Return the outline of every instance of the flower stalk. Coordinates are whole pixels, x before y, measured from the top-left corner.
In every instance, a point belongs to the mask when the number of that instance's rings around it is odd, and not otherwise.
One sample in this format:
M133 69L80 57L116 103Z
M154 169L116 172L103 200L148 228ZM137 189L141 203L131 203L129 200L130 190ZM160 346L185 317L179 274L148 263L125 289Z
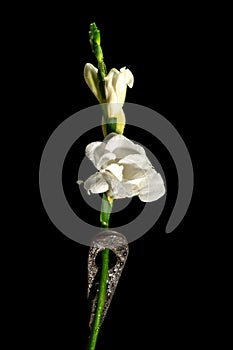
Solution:
M96 307L95 315L88 344L88 350L95 350L96 345L100 328L104 306L106 293L109 263L109 249L105 249L100 253L102 254L101 261L101 270L99 288L98 297ZM107 70L104 62L102 49L100 45L100 32L94 22L90 26L89 36L90 40L91 48L97 60L98 64L98 78L99 90L101 101L99 102L105 103L106 99L104 87L105 82L104 79L107 74ZM110 216L113 204L113 200L106 194L104 193L102 197L101 211L100 218L101 227L107 229L109 225ZM107 123L108 117L106 108L103 108L104 118Z
M154 168L147 156L143 147L128 139L123 135L126 122L123 107L126 95L127 87L132 88L134 83L134 78L132 73L128 68L124 67L119 70L112 68L108 73L104 61L103 52L100 44L101 42L100 32L95 23L90 24L89 36L91 48L97 60L97 68L90 63L86 63L84 70L84 78L88 86L101 105L103 113L102 122L102 129L104 137L103 142L98 141L88 144L85 151L86 155L94 165L98 171L94 174L88 177L84 183L84 187L89 195L91 193L96 194L101 192L102 198L100 219L101 229L108 229L114 199L129 198L136 196L143 202L153 202L163 196L166 192L164 182L161 176ZM106 300L106 291L111 285L111 275L108 274L109 268L109 249L106 249L106 241L101 247L102 251L102 256L100 272L100 280L97 295L94 299L95 303L92 309L91 319L90 323L91 327L91 331L87 350L95 350L98 336L103 317L106 313L105 305L108 301L109 292ZM108 246L112 251L112 246ZM84 181L78 181L79 184Z

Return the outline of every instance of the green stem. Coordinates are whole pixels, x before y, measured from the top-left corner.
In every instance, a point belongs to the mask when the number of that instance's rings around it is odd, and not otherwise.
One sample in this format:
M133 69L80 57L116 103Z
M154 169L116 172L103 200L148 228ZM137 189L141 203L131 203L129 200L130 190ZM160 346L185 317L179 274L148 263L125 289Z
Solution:
M102 252L101 271L100 278L99 289L95 314L88 345L88 350L95 350L96 345L101 324L103 311L104 309L105 299L107 284L109 264L109 249L104 249ZM102 201L100 219L101 223L101 227L107 229L109 225L110 216L113 204L113 201L105 194L103 194Z
M99 288L96 307L95 313L88 345L88 350L95 350L96 345L101 324L105 301L106 292L108 275L109 263L109 249L104 249L102 252L101 270ZM98 69L99 83L100 91L103 103L106 103L106 99L104 85L104 78L106 77L107 73L106 67L103 58L103 54L102 49L100 45L100 32L94 22L90 26L89 37L92 50L96 57L98 64ZM109 227L110 214L112 210L113 200L106 195L108 194L103 194L102 199L100 219L101 224L101 228L106 229ZM103 106L103 110L104 118L107 124L108 118L105 104ZM110 132L115 131L111 130Z
M106 291L108 274L109 260L109 249L104 249L102 252L102 262L100 279L99 290L98 298L97 303L95 314L95 318L94 319L90 337L88 346L88 350L95 350L96 345L99 332L101 323L105 300Z

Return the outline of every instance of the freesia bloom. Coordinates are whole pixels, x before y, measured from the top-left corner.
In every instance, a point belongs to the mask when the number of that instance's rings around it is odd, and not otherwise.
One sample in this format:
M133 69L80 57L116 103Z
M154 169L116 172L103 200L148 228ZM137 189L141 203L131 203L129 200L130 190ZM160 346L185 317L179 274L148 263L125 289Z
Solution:
M125 116L122 108L125 101L127 86L132 88L134 83L134 78L132 72L125 67L120 69L120 71L114 68L111 70L105 78L105 82L104 87L107 106L107 110L108 118L117 118L117 122L118 128L117 133L123 133L125 122ZM87 84L100 103L104 102L102 99L99 87L98 69L91 64L87 63L84 68L84 77Z
M105 87L106 103L113 103L120 104L123 106L125 99L127 87L128 85L131 89L133 87L134 79L133 75L131 71L125 67L122 67L119 72L117 69L113 68L108 74L105 78ZM100 103L103 103L100 92L99 87L98 69L91 64L87 63L84 68L84 77L87 84Z
M146 155L144 148L128 139L122 135L111 133L105 138L103 142L91 142L86 148L86 155L92 162L98 171L87 179L84 183L84 187L88 193L102 193L107 192L109 196L115 199L137 196L144 202L151 202L156 200L165 194L165 188L163 180L160 174L156 172Z

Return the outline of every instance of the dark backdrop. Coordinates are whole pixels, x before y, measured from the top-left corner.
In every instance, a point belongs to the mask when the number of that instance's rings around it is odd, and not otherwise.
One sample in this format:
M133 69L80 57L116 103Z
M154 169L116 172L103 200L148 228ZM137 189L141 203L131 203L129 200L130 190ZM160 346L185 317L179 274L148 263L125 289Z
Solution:
M200 87L203 45L201 29L203 17L198 9L172 7L162 8L137 7L127 10L122 7L101 9L96 5L93 11L91 3L88 9L80 10L41 7L32 11L30 19L31 32L27 28L29 51L27 62L30 72L32 116L31 128L37 141L35 147L37 160L33 157L36 205L30 224L32 234L29 239L30 253L34 268L30 275L31 287L28 292L33 343L54 348L60 345L67 349L84 349L88 333L88 316L86 298L86 285L88 248L69 239L56 229L50 221L41 203L38 185L38 171L40 158L47 139L60 123L74 113L97 102L83 80L83 68L86 62L96 63L90 48L88 38L89 23L95 21L101 30L102 44L107 68L128 66L135 76L135 86L128 90L126 101L147 106L157 111L170 121L178 131L187 145L193 162L195 175L195 186L198 186L197 137L198 133L197 122L202 97ZM171 345L186 348L198 344L205 331L206 309L202 307L206 300L203 284L206 277L203 268L203 232L199 230L198 213L198 192L195 188L191 205L181 224L169 236L164 233L166 224L174 204L177 187L177 178L174 164L160 143L156 141L152 150L164 168L171 190L162 216L153 228L145 236L130 244L129 258L100 334L97 349L126 349L165 348Z

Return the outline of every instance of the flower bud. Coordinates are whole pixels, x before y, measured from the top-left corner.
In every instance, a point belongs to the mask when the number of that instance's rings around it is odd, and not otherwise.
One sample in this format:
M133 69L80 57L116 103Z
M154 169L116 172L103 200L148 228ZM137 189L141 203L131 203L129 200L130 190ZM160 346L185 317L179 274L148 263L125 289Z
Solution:
M104 61L103 60L103 53L101 47L102 46L96 46L95 50L95 54L98 62Z
M123 110L123 106L125 101L127 86L132 88L134 82L134 78L132 72L124 67L119 70L113 68L104 79L104 89L106 100L106 111L105 116L102 120L102 129L105 137L109 132L115 132L119 134L123 134L125 125L125 115ZM99 82L98 69L91 64L87 63L84 69L84 76L85 80L89 87L96 97L100 103L104 102L101 95ZM102 56L102 52L101 47L98 48L99 59L101 60Z
M99 44L100 46L100 31L97 29L94 33L94 39L98 46Z
M87 63L84 68L84 78L88 86L93 93L96 97L100 103L102 103L102 99L99 87L98 69L91 64L89 63Z

